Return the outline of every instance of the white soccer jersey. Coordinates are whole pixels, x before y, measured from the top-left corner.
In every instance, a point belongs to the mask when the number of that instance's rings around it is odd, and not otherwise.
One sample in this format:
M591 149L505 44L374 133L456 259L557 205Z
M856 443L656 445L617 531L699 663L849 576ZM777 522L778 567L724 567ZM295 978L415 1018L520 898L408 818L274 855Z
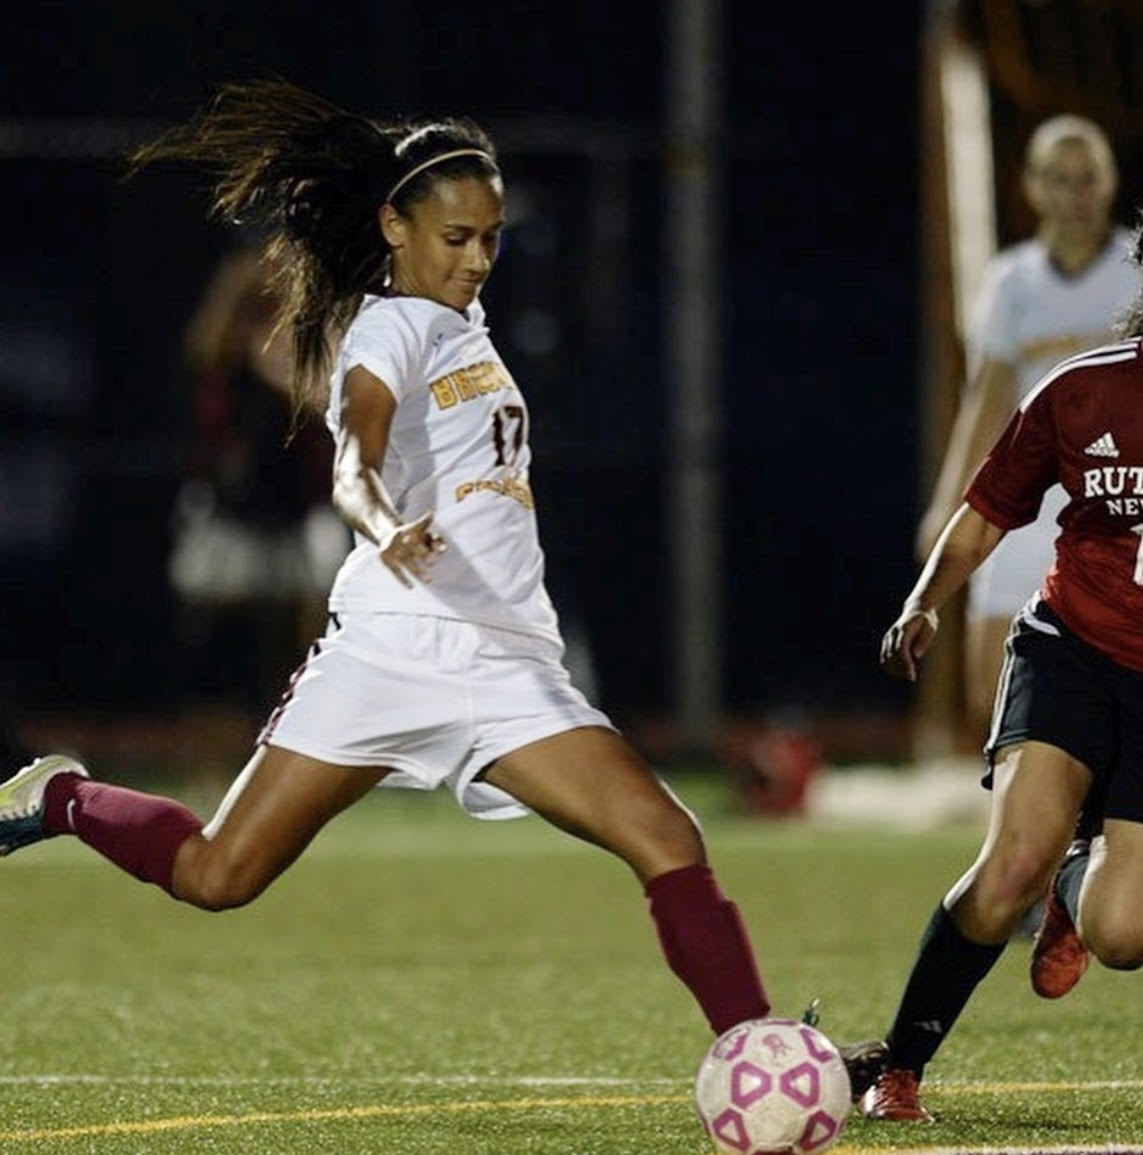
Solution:
M335 438L339 430L343 379L349 370L360 365L385 383L398 401L382 469L382 480L400 515L407 523L432 510L434 527L448 547L433 563L430 582L406 588L380 560L376 545L360 535L337 575L328 601L331 611L416 614L463 620L559 640L557 617L543 583L544 566L529 480L528 414L522 395L491 343L480 303L475 301L464 314L424 298L367 296L340 345L333 373L327 423Z
M1125 229L1117 228L1104 252L1083 272L1069 277L1055 267L1043 242L1035 238L1001 251L989 264L972 315L968 342L971 361L986 357L1012 365L1016 373L1019 395L1013 398L1013 408L1048 370L1067 357L1107 342L1115 322L1131 303L1139 287L1139 271L1130 259L1131 237Z
M1139 289L1139 271L1130 259L1131 237L1125 229L1117 228L1104 252L1082 273L1067 277L1054 266L1044 243L1035 238L1003 250L990 261L972 315L968 346L970 367L974 368L984 356L1013 366L1018 389L1012 400L1013 409L1048 371L1065 358L1107 342L1113 325L1131 303ZM1068 498L1057 485L1046 493L1038 520L1008 535L974 575L970 584L969 613L972 617L1008 617L1015 614L1041 583L1054 559L1054 541L1059 529L1056 520Z

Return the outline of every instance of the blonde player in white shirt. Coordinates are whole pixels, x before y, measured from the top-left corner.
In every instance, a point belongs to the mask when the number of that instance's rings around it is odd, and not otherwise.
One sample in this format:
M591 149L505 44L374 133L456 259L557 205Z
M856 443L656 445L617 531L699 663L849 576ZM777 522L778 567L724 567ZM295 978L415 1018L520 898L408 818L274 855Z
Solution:
M695 819L611 724L569 681L555 612L547 596L529 479L528 414L522 394L490 341L478 295L496 260L504 219L503 183L492 142L476 124L460 119L379 125L280 81L228 84L202 113L142 151L135 165L171 158L205 163L216 176L214 211L226 218L265 223L294 344L295 396L300 407L329 387L327 422L336 442L332 500L357 536L330 595L331 619L263 730L255 753L206 827L178 802L91 781L81 764L59 755L36 761L0 788L0 853L56 834L74 834L124 869L189 904L216 911L256 898L299 854L328 820L377 786L449 787L467 812L490 819L535 812L562 829L610 850L628 864L644 887L667 962L692 993L716 1034L770 1009L737 908L718 890ZM858 1045L846 1052L857 1094L873 1075L881 1048Z
M989 264L971 316L967 343L970 377L933 496L918 531L918 556L925 559L960 501L969 479L1021 400L1046 371L1065 358L1105 342L1136 295L1138 273L1131 260L1131 235L1111 221L1118 180L1114 155L1104 132L1087 118L1061 114L1042 123L1031 136L1025 152L1024 191L1039 220L1036 236L999 252ZM1053 562L1056 519L1067 499L1058 485L1048 492L1037 521L1009 535L971 579L966 618L965 691L970 727L982 744L988 732L1005 639L1013 617L1037 588Z

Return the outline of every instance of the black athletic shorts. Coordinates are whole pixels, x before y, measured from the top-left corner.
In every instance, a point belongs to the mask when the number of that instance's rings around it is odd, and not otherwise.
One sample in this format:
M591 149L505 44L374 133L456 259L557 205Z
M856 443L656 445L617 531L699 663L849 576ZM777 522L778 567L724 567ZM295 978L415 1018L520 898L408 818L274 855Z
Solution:
M1143 674L1120 665L1073 634L1037 594L1015 617L1006 641L1006 656L999 682L991 732L984 751L989 765L982 784L991 788L994 754L1003 747L1032 739L1058 747L1086 765L1093 775L1092 801L1101 800L1105 817L1143 822Z

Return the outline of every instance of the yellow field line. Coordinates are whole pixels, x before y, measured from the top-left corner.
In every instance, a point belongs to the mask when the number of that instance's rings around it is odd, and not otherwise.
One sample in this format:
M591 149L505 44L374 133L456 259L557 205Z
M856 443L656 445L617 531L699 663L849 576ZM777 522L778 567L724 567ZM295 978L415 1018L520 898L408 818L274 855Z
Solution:
M145 1135L201 1129L237 1127L270 1123L303 1123L415 1117L428 1115L572 1108L610 1108L690 1103L691 1094L676 1094L534 1098L507 1100L474 1100L461 1102L366 1106L304 1110L289 1112L253 1112L231 1115L203 1115L30 1130L0 1131L0 1143L11 1144L108 1136ZM1107 1089L1143 1089L1143 1079L1099 1082L956 1083L934 1084L931 1089L938 1095L1047 1093ZM858 1155L875 1149L838 1146L834 1155ZM1091 1150L1109 1151L1106 1147ZM1069 1150L1086 1150L1080 1146Z
M426 1115L491 1111L548 1109L586 1106L599 1107L625 1107L682 1103L690 1100L690 1095L633 1095L510 1100L483 1100L437 1104L385 1105L307 1110L294 1112L253 1112L241 1115L216 1115L188 1116L132 1122L121 1122L39 1130L0 1132L0 1142L10 1143L106 1136L152 1134L201 1128L215 1128L267 1123L344 1121L377 1118L405 1118Z

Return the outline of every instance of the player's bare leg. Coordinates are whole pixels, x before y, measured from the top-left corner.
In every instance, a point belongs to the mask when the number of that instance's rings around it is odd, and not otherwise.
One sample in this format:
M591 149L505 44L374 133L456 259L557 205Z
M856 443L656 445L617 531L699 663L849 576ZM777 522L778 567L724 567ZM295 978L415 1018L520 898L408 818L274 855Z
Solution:
M171 889L177 898L205 909L220 910L243 905L256 897L293 862L325 824L372 789L386 773L378 768L336 766L273 745L260 747L229 790L213 820L200 833L186 839L175 857Z
M1143 908L1138 899L1143 890L1143 824L1108 818L1104 823L1103 837L1093 840L1090 858L1080 893L1077 926L1080 937L1090 952L1109 968L1130 970L1143 966Z
M696 820L625 739L609 730L587 726L532 744L498 760L483 776L563 830L610 850L629 864L644 885L668 965L690 989L717 1035L746 1019L764 1017L771 1008L757 971L751 946L735 905L723 896L707 863L705 847ZM839 1048L857 1094L864 1090L880 1071L885 1047L877 1040Z
M770 1008L737 907L721 893L711 871L697 822L627 741L609 729L585 726L530 744L497 760L483 775L488 782L504 790L561 829L612 851L630 866L644 886L667 964L691 991L716 1035L747 1019L765 1017Z
M612 851L628 863L643 884L669 871L706 862L705 846L694 818L624 738L605 728L583 727L535 742L501 758L485 771L482 779L502 789L562 830Z
M69 757L54 755L37 760L0 785L0 855L60 834L72 834L139 880L152 883L188 903L216 911L251 901L291 863L328 820L359 798L384 776L385 770L333 766L277 747L260 747L230 789L214 818L207 826L183 804L173 799L91 780L83 766Z
M1092 780L1088 769L1061 749L1038 742L1028 742L1001 750L996 757L989 827L976 861L952 888L944 901L962 935L976 943L1005 943L1030 908L1043 896L1075 829L1076 819Z

